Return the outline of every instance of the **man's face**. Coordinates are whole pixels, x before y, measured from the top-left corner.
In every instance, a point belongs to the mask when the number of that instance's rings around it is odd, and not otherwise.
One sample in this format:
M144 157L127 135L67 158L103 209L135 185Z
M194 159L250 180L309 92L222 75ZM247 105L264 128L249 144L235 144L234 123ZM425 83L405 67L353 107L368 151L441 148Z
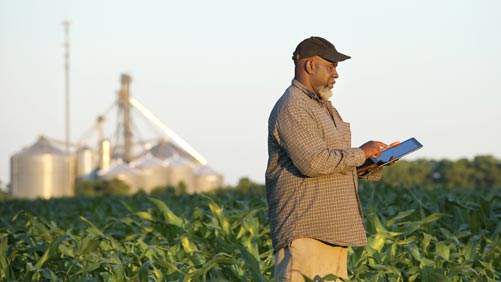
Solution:
M322 57L314 57L311 62L313 65L313 70L311 74L311 84L315 92L319 95L324 99L328 99L332 94L332 89L338 77L337 68L337 63L334 63L321 58Z

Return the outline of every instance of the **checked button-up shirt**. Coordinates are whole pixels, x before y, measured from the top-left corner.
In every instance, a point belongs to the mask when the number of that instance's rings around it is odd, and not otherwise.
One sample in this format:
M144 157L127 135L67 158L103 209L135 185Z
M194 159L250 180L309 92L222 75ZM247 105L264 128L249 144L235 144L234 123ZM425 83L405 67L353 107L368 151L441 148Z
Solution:
M334 245L347 246L365 245L367 242L362 211L358 194L358 179L356 167L362 165L366 159L363 151L359 148L352 148L350 124L343 121L339 114L329 101L323 100L296 80L291 85L277 102L270 115L268 125L268 148L269 158L266 173L266 188L272 241L275 251L288 246L296 238L314 238ZM369 177L379 179L381 172L377 171Z

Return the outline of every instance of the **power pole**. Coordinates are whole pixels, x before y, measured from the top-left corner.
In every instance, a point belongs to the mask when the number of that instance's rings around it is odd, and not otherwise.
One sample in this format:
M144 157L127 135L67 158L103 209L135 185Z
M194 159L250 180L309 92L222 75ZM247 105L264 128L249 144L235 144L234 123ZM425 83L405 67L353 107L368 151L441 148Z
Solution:
M67 20L63 21L65 36L65 41L64 45L65 51L65 105L65 148L67 153L69 153L70 139L70 95L69 76L70 65L69 63L70 55L69 32L69 28L70 22Z

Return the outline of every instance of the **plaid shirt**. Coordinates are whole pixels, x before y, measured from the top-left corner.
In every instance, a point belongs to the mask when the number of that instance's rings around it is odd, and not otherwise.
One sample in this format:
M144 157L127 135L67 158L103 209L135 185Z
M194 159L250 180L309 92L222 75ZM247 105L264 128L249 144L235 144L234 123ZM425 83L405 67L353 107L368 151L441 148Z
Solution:
M295 79L291 85L277 102L273 109L269 118L268 147L269 158L266 173L266 188L272 240L275 251L290 245L293 240L299 238L314 238L328 243L342 246L363 245L367 243L362 211L358 194L358 179L356 167L363 164L366 159L363 151L358 148L351 148L351 133L349 123L344 122L337 111L328 100L322 100L314 93L306 88ZM379 169L370 174L370 178L378 179L382 172Z

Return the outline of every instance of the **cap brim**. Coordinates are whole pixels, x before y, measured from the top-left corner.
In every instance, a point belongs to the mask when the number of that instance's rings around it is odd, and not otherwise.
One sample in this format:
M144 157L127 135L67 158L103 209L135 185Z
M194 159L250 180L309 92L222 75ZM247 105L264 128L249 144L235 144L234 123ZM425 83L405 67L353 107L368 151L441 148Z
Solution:
M340 62L351 58L351 57L341 53L337 52L338 53L332 53L325 55L318 55L321 57L331 62Z

